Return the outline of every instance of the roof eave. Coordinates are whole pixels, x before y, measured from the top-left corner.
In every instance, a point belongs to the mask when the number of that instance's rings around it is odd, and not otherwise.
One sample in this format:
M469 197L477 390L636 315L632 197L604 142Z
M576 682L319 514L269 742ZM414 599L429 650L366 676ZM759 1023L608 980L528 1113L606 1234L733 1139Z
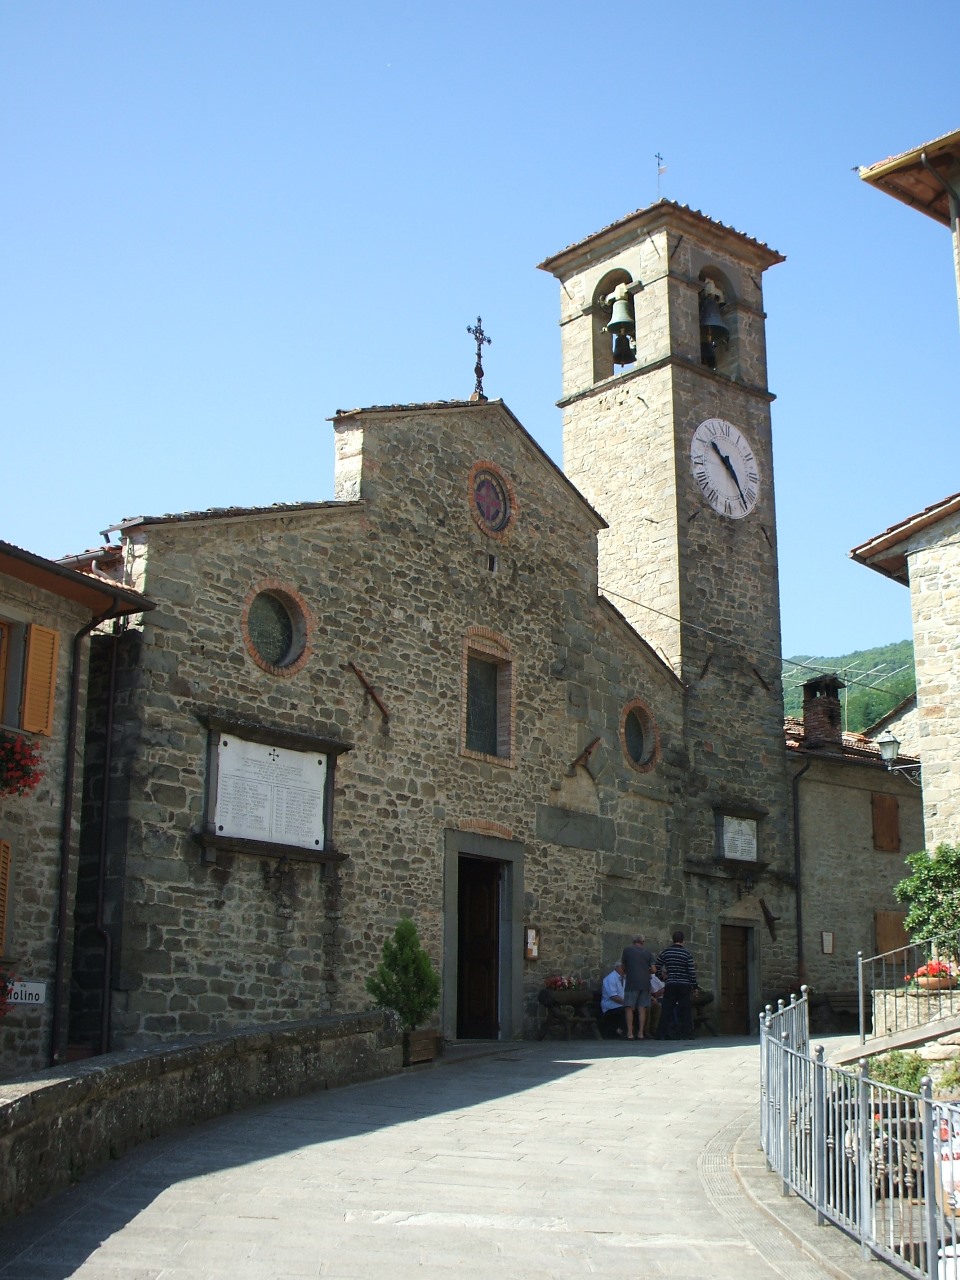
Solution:
M141 594L63 566L8 543L0 541L0 572L26 584L81 605L94 617L104 620L150 611L156 607L154 602Z

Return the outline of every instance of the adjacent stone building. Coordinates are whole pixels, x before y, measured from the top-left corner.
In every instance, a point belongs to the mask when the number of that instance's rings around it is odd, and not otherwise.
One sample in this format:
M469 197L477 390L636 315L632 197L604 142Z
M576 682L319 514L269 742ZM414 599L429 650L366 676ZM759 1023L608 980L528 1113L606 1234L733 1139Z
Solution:
M867 735L843 731L839 693L844 684L835 674L811 678L804 684L803 717L786 721L787 759L791 782L796 886L795 916L798 940L798 972L813 991L814 1010L854 1016L857 979L855 961L858 951L866 957L889 951L907 942L903 929L904 910L892 890L906 873L904 858L924 846L921 791L906 778L885 768L877 746Z
M941 842L956 843L960 838L960 758L957 751L957 733L960 722L960 666L956 660L960 635L960 494L954 494L897 524L851 551L852 558L910 588L917 695L918 753L923 763L922 776L926 847L933 849Z
M36 788L15 788L4 768L0 781L0 972L18 980L13 1007L0 1023L0 1076L46 1066L65 1054L73 904L77 881L83 717L87 691L87 638L94 627L150 607L149 603L122 587L71 570L6 542L0 542L0 740L6 745L20 740L39 748L41 778Z

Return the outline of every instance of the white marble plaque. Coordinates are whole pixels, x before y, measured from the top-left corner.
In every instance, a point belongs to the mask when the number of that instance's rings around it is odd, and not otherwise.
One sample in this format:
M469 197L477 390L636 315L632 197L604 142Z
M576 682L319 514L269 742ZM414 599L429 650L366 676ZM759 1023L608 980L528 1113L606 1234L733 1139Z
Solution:
M218 742L218 771L214 826L216 834L266 842L280 843L318 851L324 848L324 799L327 759L318 752L297 751L246 741L234 734L225 731Z
M723 821L723 839L724 857L728 859L755 862L757 858L757 824L755 819L734 817L724 814Z

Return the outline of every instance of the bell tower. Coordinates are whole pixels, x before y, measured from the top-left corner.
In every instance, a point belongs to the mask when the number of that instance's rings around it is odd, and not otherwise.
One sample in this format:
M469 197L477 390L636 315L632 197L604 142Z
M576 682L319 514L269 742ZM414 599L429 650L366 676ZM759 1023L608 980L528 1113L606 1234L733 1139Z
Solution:
M687 871L685 901L717 914L710 878L734 873L733 862L756 862L748 880L769 903L792 870L781 685L781 652L770 406L761 275L784 258L765 245L686 207L662 199L540 263L561 282L562 386L564 471L610 525L600 538L600 589L679 675L686 689L683 734L687 771L683 814L675 814L673 855ZM779 942L764 981L790 971L792 946ZM793 905L778 902L783 936Z

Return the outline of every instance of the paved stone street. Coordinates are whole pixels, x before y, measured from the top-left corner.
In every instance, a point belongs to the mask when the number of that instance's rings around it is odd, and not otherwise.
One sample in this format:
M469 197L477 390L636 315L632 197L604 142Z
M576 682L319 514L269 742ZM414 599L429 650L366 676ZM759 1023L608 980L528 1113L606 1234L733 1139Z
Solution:
M817 1280L821 1276L892 1275L883 1264L861 1265L855 1245L830 1228L814 1228L810 1212L795 1200L783 1201L757 1150L758 1045L755 1040L708 1040L688 1044L522 1043L379 1081L283 1102L223 1118L141 1148L0 1230L1 1280L292 1280L304 1277L510 1276L515 1279L583 1276ZM759 1202L785 1214L786 1231L772 1220Z

